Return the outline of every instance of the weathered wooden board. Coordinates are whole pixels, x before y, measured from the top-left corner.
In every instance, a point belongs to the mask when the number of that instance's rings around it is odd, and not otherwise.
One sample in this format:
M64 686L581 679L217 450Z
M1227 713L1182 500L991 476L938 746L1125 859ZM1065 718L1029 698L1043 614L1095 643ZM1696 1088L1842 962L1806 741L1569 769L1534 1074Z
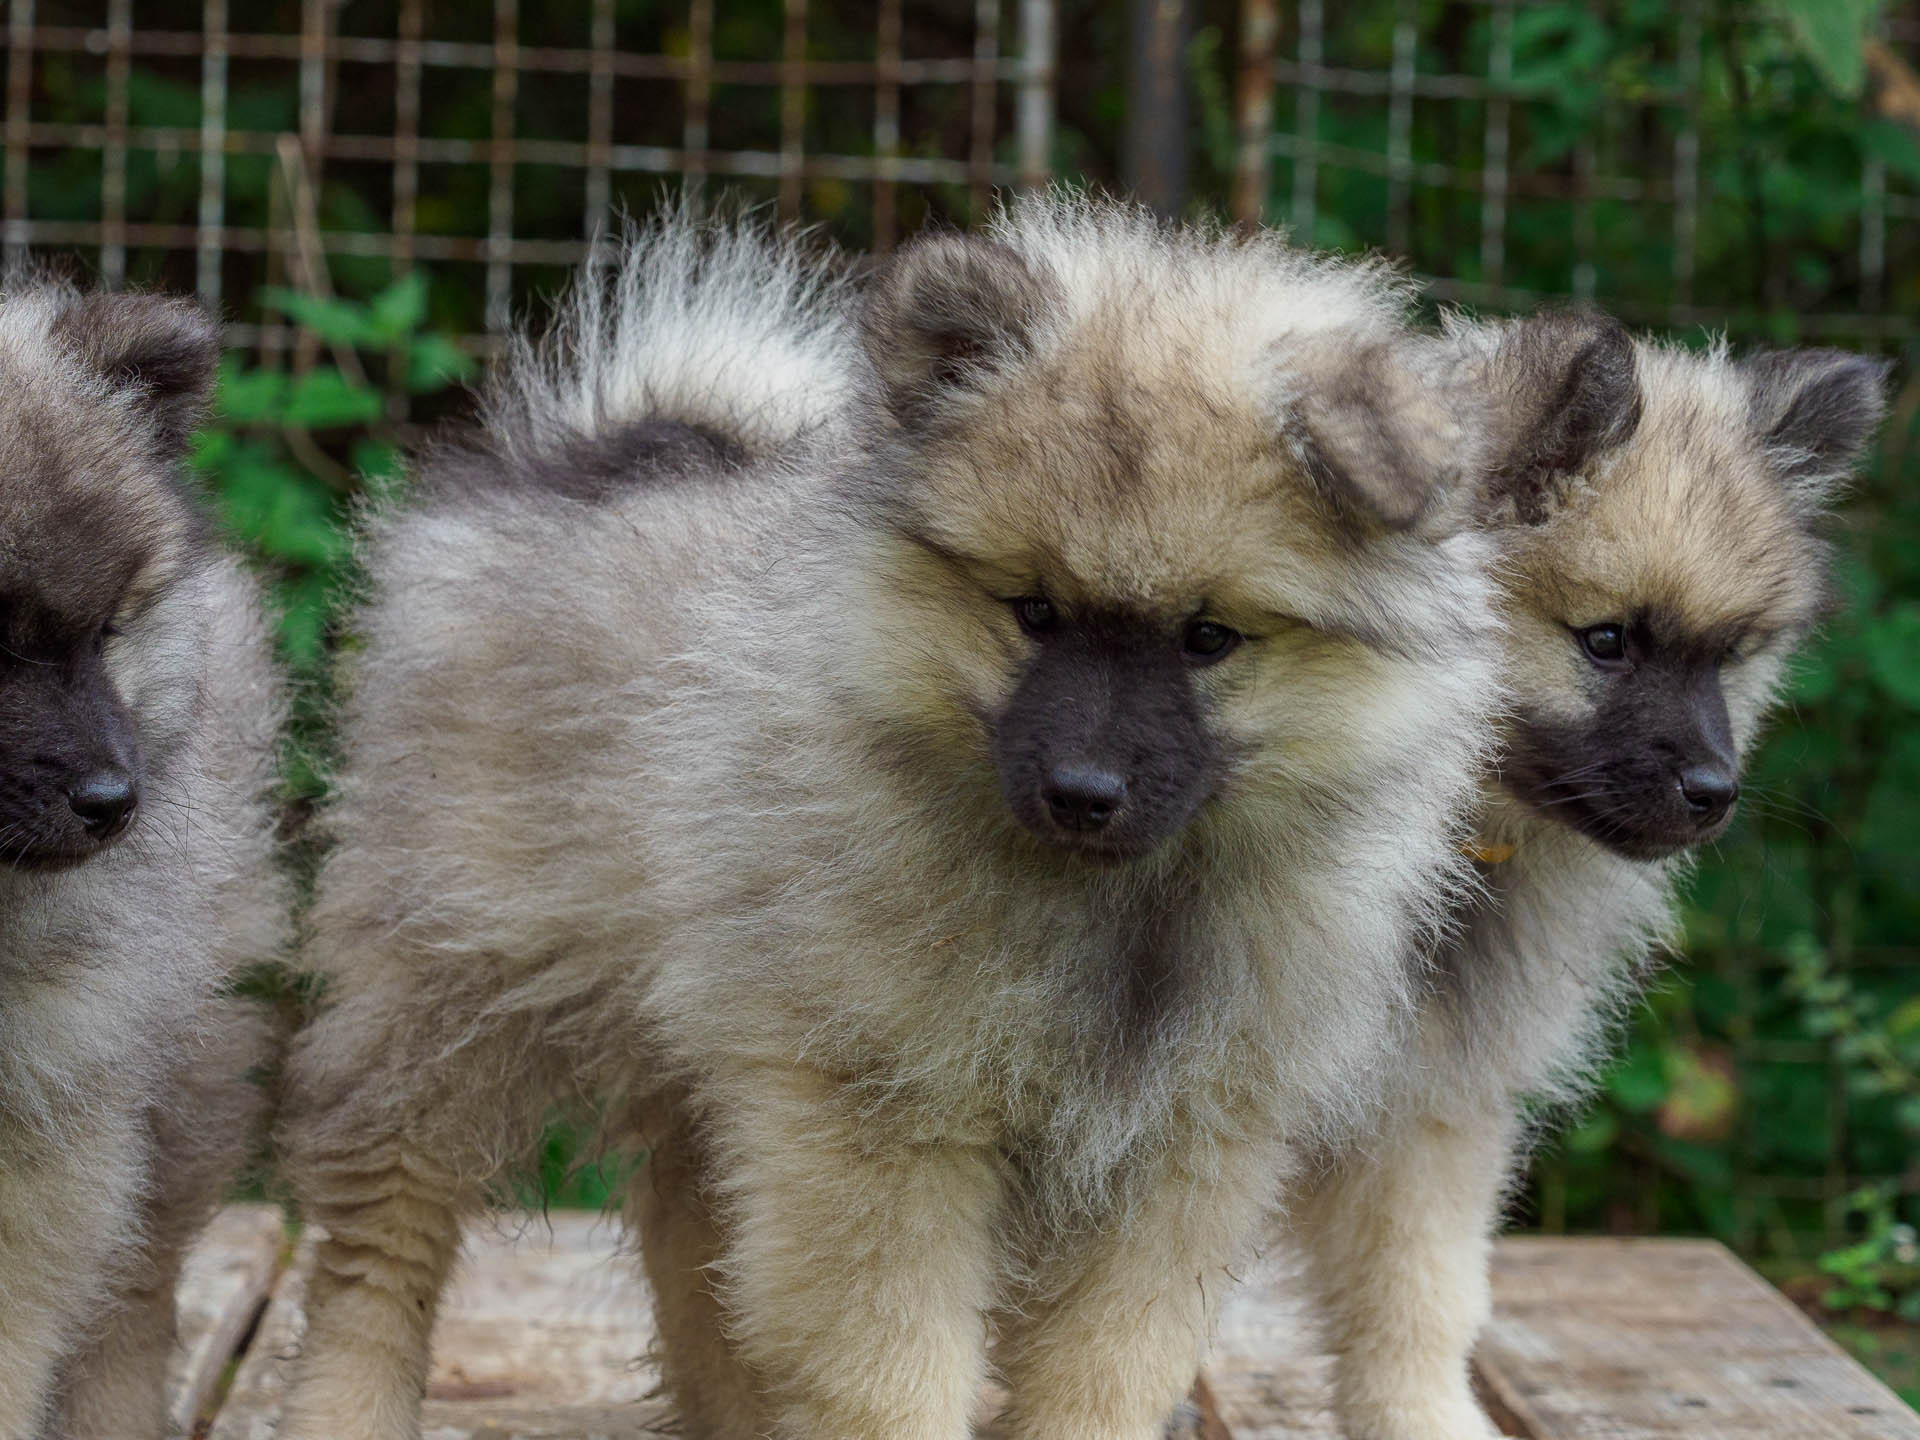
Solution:
M549 1217L499 1223L475 1234L456 1278L442 1304L423 1414L423 1440L649 1440L664 1433L670 1410L651 1396L658 1378L646 1357L653 1333L645 1291L633 1265L618 1253L618 1226L597 1216L557 1211ZM305 1328L302 1308L311 1247L305 1247L279 1286L209 1440L270 1440Z
M1497 1247L1494 1268L1496 1314L1478 1349L1481 1373L1498 1398L1536 1436L1656 1440L1684 1436L1694 1440L1920 1440L1920 1417L1835 1345L1785 1299L1718 1244L1703 1241L1515 1238Z
M1496 1316L1477 1359L1490 1404L1510 1433L1538 1440L1732 1440L1920 1440L1920 1420L1725 1250L1705 1242L1516 1239L1495 1249ZM442 1308L424 1415L423 1440L652 1440L673 1430L645 1354L653 1336L643 1289L619 1249L618 1227L596 1216L560 1213L477 1235ZM1282 1261L1268 1261L1224 1307L1213 1358L1196 1394L1196 1417L1179 1432L1183 1440L1340 1440L1326 1405L1327 1364L1293 1301ZM279 1282L210 1440L270 1440L304 1324L301 1312L307 1254L304 1249Z
M170 1423L175 1431L188 1432L214 1392L225 1369L268 1296L284 1245L284 1222L279 1208L265 1205L241 1205L221 1210L184 1263L175 1302L180 1339L169 1367L167 1396Z
M305 1330L304 1305L306 1278L312 1261L312 1241L306 1238L296 1250L292 1262L280 1276L206 1440L271 1440L277 1427L291 1363Z

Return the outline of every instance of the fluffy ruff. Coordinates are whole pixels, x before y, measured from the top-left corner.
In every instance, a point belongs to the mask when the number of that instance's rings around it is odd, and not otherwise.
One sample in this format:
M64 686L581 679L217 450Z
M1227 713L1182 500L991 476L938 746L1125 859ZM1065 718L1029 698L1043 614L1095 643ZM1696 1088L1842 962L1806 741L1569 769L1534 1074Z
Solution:
M1301 1158L1362 1129L1448 897L1473 884L1457 846L1491 733L1496 637L1484 542L1448 517L1496 459L1468 368L1406 330L1392 277L1254 241L1163 228L1136 211L1059 197L1021 201L984 239L937 237L907 250L854 309L820 272L796 273L789 243L748 230L696 235L674 220L631 246L609 291L593 285L559 347L506 380L491 432L428 465L412 505L372 518L345 753L306 951L327 1003L294 1047L278 1139L305 1215L324 1227L288 1440L413 1436L434 1308L466 1222L564 1111L648 1147L629 1205L658 1300L667 1380L695 1435L962 1437L991 1357L1014 1395L1006 1422L1019 1437L1154 1437L1190 1381L1212 1310ZM1162 842L1119 862L1064 849L1009 810L1008 720L1047 659L1007 603L1040 587L1122 664L1150 666L1169 699L1153 724L1189 726L1214 757L1205 804ZM1187 670L1174 639L1200 609L1244 638L1219 666Z

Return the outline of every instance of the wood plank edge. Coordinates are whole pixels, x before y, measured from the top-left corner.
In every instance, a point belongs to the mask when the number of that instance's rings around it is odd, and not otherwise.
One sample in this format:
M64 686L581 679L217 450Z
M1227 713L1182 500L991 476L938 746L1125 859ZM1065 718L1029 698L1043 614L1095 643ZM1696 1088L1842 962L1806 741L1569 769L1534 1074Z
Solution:
M237 1204L222 1212L203 1232L197 1244L209 1243L222 1223L245 1219L257 1233L243 1237L249 1246L260 1245L264 1264L247 1266L242 1283L213 1326L197 1337L198 1362L191 1364L178 1390L168 1398L168 1418L172 1432L193 1434L199 1421L210 1416L210 1406L224 1381L229 1378L240 1352L262 1316L288 1256L284 1214L277 1205Z

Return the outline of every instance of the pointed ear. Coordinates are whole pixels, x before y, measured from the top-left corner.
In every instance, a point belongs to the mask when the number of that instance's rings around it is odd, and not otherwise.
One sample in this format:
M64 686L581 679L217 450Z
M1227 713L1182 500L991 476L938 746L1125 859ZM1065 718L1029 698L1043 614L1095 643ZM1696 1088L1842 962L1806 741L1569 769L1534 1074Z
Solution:
M116 386L135 391L170 455L183 454L189 437L204 417L212 394L222 338L217 323L191 301L158 295L113 293L81 296L67 305L53 323L53 336L79 355L87 366Z
M1341 513L1371 528L1438 534L1457 526L1439 523L1447 496L1471 468L1479 415L1474 397L1453 395L1433 372L1417 344L1326 338L1293 347L1292 356L1314 381L1290 402L1297 452L1316 487Z
M889 409L905 424L922 422L947 399L1002 363L1030 354L1059 302L1057 290L1012 249L996 241L968 235L933 234L910 243L879 271L870 291L863 319L864 344L881 380Z
M1551 514L1561 492L1556 480L1579 473L1596 458L1629 439L1641 421L1642 403L1632 339L1618 321L1597 312L1546 313L1513 321L1488 332L1495 343L1485 354L1484 382L1492 405L1493 446L1489 456L1484 498L1487 511L1498 515L1509 503L1520 522L1539 525Z
M1822 503L1847 477L1883 418L1888 360L1830 349L1759 352L1737 363L1748 385L1753 429L1790 490L1813 504Z

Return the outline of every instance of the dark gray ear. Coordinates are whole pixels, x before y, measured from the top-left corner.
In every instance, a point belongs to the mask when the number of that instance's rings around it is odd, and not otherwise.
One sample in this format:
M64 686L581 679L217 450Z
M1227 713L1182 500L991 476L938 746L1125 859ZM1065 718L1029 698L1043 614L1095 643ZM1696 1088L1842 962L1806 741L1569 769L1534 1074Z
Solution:
M1493 447L1488 462L1485 498L1489 509L1497 512L1509 502L1520 521L1535 525L1547 519L1560 493L1556 480L1578 473L1600 455L1632 437L1643 409L1632 339L1618 321L1597 312L1557 312L1527 317L1499 327L1496 344L1487 357L1485 381L1492 406Z
M1471 405L1460 406L1407 344L1339 338L1296 345L1292 358L1313 381L1290 402L1300 457L1315 486L1344 514L1371 526L1400 531L1412 530L1442 511L1441 501L1471 464L1477 416Z
M87 365L116 385L135 390L167 449L174 454L182 453L191 434L204 417L212 394L221 341L219 325L193 302L174 297L143 294L102 294L85 295L72 301L54 321L53 335L80 355Z
M1056 291L1011 248L989 239L957 234L933 234L910 243L880 270L869 293L862 326L866 348L881 380L889 407L904 423L923 419L947 396L971 383L980 373L1027 354L1058 303Z
M1817 504L1846 478L1883 418L1888 360L1831 349L1759 352L1738 362L1748 383L1753 426L1770 458L1790 488Z

